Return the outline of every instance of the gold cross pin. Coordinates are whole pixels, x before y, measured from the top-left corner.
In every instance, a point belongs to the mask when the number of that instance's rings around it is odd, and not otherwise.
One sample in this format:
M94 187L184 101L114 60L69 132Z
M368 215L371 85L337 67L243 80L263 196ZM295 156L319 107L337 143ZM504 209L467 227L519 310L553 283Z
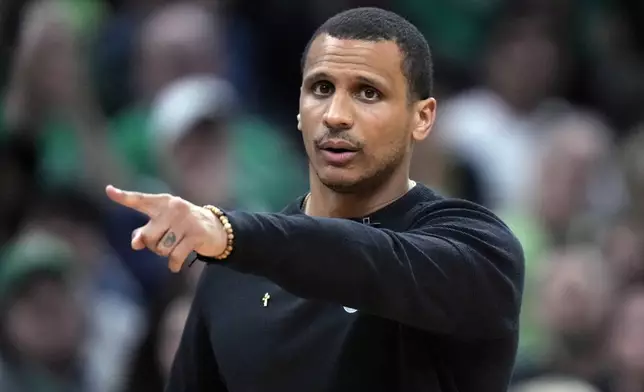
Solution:
M263 306L266 307L268 306L268 302L270 298L270 297L269 293L265 293L265 294L262 299L263 303Z

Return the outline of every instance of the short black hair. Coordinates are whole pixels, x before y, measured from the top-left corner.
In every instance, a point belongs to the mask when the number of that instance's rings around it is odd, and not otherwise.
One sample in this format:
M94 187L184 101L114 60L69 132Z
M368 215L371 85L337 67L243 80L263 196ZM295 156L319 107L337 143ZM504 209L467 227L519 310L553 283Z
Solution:
M325 34L338 39L348 39L370 41L394 41L398 46L403 57L402 71L408 82L409 91L411 96L417 99L425 99L431 97L433 92L433 68L431 52L428 43L420 31L411 23L401 16L393 12L373 7L361 7L344 11L330 18L316 30L306 47L301 60L301 69L304 70L306 59L312 42L319 36Z

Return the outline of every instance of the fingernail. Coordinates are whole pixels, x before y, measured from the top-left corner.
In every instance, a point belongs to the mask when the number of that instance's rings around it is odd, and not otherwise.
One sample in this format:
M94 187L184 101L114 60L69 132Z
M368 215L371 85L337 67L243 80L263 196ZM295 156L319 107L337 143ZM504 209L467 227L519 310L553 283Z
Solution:
M141 239L139 233L136 233L131 242L132 249L135 250L141 250L146 247L145 246L145 245Z

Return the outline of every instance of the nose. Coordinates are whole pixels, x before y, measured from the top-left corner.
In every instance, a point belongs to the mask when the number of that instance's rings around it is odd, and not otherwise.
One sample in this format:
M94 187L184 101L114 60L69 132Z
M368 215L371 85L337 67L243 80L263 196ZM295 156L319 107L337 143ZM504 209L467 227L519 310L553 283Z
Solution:
M340 130L353 128L353 118L350 98L336 91L336 92L331 99L323 118L324 123L327 128Z

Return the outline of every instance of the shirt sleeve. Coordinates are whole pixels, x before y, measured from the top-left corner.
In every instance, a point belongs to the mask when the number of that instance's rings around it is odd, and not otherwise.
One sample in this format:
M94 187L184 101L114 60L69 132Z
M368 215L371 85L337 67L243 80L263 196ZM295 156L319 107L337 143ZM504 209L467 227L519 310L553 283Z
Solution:
M523 288L524 262L522 248L510 230L492 213L472 203L454 200L431 203L423 207L408 232L397 232L373 227L350 220L312 217L304 215L262 214L234 211L227 214L235 232L234 250L223 264L238 271L265 277L297 296L336 303L432 332L468 338L498 338L516 331ZM216 262L220 261L200 257L203 261Z
M180 345L175 356L165 391L170 392L195 392L199 391L220 392L227 392L227 389L220 375L217 362L211 345L208 326L203 310L206 292L204 274L202 274L183 332Z

